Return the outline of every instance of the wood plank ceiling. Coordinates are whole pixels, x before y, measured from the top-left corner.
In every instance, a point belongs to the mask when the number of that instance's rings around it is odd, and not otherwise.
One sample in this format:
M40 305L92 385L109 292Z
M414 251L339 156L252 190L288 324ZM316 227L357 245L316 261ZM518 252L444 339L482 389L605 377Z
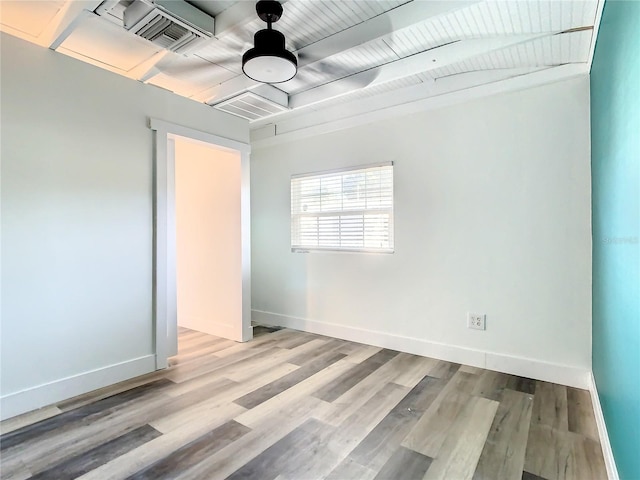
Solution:
M253 34L265 25L255 14L254 2L193 0L189 3L215 18L215 35L187 55L169 52L123 28L123 13L133 0L72 0L12 1L3 0L0 4L0 29L5 32L131 78L159 87L247 118L256 126L311 109L317 110L390 92L400 92L417 85L425 85L423 97L467 88L568 65L584 66L585 73L594 43L594 29L601 0L456 0L452 1L394 0L362 1L295 0L283 1L284 15L274 26L286 35L288 47L298 55L299 71L291 81L273 85L259 84L244 76L241 69L241 54L252 46ZM285 107L262 110L232 103L235 96L245 98L248 91Z

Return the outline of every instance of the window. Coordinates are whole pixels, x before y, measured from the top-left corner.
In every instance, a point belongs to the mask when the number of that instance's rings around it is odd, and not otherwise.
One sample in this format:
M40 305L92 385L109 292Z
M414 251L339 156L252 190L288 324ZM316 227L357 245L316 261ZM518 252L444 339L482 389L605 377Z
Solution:
M377 252L393 253L393 163L344 170L291 176L291 239L292 251L327 250Z

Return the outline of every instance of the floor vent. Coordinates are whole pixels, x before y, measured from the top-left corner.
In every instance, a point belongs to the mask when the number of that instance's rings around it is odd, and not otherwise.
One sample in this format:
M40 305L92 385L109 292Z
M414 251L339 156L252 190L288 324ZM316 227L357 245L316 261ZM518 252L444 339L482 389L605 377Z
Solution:
M247 92L222 102L214 105L215 108L228 113L247 119L251 121L270 116L288 110L288 108L274 102L251 92Z

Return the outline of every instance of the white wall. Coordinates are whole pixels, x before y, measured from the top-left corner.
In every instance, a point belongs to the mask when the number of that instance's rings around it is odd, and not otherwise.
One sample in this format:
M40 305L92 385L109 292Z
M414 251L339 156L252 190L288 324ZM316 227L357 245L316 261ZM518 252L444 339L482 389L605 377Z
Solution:
M176 256L177 296L178 325L210 334L242 341L242 285L240 205L241 191L241 160L240 153L227 152L198 143L176 139L175 148Z
M254 320L289 326L539 378L584 386L590 365L591 296L589 82L587 76L526 90L493 96L461 104L268 147L254 147L252 155L252 304ZM395 253L391 255L322 253L296 254L290 253L289 182L292 174L387 161L395 161ZM487 314L487 330L483 332L466 329L467 311Z
M152 86L144 85L3 34L1 39L2 201L2 321L0 386L3 418L153 369L152 278L152 226L153 134L147 126L148 117L155 117L247 143L248 123Z

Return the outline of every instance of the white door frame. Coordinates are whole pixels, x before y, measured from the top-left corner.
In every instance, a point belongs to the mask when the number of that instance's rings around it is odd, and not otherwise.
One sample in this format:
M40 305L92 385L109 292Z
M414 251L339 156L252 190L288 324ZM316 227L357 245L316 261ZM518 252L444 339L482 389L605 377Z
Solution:
M155 339L156 369L166 369L168 357L177 354L176 247L175 189L175 151L174 140L177 136L200 142L224 150L241 153L241 233L242 303L242 321L237 330L235 341L247 341L252 338L251 317L250 213L250 146L251 145L150 117L149 126L154 132L154 229L153 316Z

